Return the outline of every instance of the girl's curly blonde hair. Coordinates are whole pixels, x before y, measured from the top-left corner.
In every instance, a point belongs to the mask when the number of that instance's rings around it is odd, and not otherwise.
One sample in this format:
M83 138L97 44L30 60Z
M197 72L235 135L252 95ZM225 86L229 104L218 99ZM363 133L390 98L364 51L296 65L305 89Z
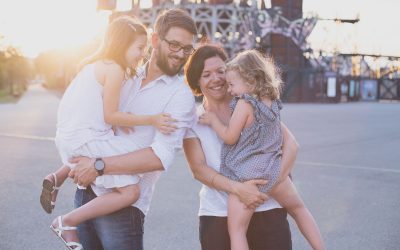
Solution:
M256 98L261 99L267 97L273 100L279 99L282 89L282 82L279 70L276 66L272 58L263 56L261 53L255 50L248 50L240 53L233 59L227 64L227 71L231 70L237 72L252 88L252 93Z

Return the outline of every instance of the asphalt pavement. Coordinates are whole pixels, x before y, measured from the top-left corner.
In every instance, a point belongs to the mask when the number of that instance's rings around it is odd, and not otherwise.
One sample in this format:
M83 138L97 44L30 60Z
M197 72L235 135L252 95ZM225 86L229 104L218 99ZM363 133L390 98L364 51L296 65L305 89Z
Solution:
M300 144L300 150L293 174L294 182L304 200L320 227L328 249L368 249L385 250L400 249L400 156L400 103L361 102L359 103L325 104L284 104L282 119L295 135ZM59 194L54 215L47 215L40 206L39 201L42 177L58 168L60 161L53 139L55 132L56 115L59 96L36 85L32 85L24 96L16 103L0 104L0 249L15 250L25 249L42 250L64 249L62 244L48 228L54 217L72 209L75 186L69 180L63 187ZM163 174L157 185L150 211L145 220L145 249L163 250L168 249L201 249L198 240L198 220L197 216L199 183L193 179L185 160L183 153L179 152L176 157L174 166ZM290 219L294 250L310 249L299 232L292 219Z

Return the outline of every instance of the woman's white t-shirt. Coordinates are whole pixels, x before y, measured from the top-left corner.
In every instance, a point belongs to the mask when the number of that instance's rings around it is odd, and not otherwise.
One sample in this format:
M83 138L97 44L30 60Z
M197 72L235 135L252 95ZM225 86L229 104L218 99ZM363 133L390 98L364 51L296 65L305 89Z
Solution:
M196 121L190 130L188 130L185 139L190 138L197 138L200 140L205 156L207 165L219 172L220 166L220 162L221 147L224 142L220 139L212 128L208 126L199 124L196 119ZM223 217L227 216L227 201L228 195L226 192L217 190L209 187L203 184L199 194L200 198L200 206L198 214L200 216L218 216ZM256 211L264 211L276 208L282 208L274 199L270 198L269 200L257 208ZM203 105L199 105L197 108L197 118L203 113L205 112Z

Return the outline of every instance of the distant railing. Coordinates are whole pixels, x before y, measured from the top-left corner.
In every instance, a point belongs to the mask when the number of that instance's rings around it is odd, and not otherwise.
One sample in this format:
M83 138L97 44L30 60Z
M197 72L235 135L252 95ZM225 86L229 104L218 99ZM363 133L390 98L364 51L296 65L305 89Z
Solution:
M192 4L194 3L186 3L175 5L167 3L144 9L137 7L127 12L120 12L115 14L127 14L137 16L147 27L152 27L159 12L163 10L178 7L188 11L197 24L199 34L206 37L212 42L222 44L229 54L232 55L242 50L252 48L258 48L270 43L268 40L268 34L280 34L290 38L298 46L303 50L307 49L306 39L309 35L314 27L317 21L316 17L308 17L291 21L284 17L279 8L259 9L256 5L250 6L241 6L237 4L226 4L212 5L204 3Z

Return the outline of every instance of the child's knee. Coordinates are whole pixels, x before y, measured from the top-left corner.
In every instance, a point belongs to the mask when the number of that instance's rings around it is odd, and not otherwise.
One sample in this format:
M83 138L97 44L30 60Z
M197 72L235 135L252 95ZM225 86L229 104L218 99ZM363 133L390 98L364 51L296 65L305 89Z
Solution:
M124 187L118 189L123 198L126 202L126 203L130 205L136 202L138 199L140 195L140 189L138 184L134 184L136 185L131 185Z
M304 212L306 209L305 204L300 200L295 202L294 202L288 207L286 207L286 208L288 212L292 217L296 217L300 214L304 213Z

